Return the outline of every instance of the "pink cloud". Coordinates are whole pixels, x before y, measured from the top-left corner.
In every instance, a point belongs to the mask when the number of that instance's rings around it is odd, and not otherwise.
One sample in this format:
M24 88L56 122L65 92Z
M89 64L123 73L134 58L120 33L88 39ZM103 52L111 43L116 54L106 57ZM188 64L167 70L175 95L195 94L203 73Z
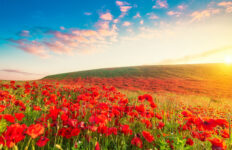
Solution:
M84 15L89 16L93 14L90 12L85 12Z
M20 34L20 36L22 36L26 37L30 36L30 31L26 30L22 30Z
M175 16L179 17L181 14L181 12L173 11L169 11L168 10L167 15L171 16Z
M183 4L182 5L178 5L177 8L182 11L183 10L187 8L187 6Z
M142 25L145 23L143 22L145 21L141 20L140 23Z
M116 5L121 6L125 5L129 5L129 3L122 1L116 1Z
M218 3L218 6L231 6L232 4L232 2L230 1L226 1Z
M89 30L71 29L67 29L59 31L51 31L46 34L48 34L52 35L51 36L38 40L34 40L22 39L16 40L10 39L11 43L13 43L12 45L27 53L28 53L39 56L43 58L46 58L52 55L57 54L62 54L73 55L77 53L91 53L99 51L98 49L109 46L111 44L116 41L117 41L118 37L117 27L116 24L109 25L109 21L105 21L101 20L95 24L96 30Z
M61 26L60 28L61 30L65 30L65 27Z
M138 14L137 12L135 16L133 16L134 19L139 18L141 18L139 11Z
M19 40L15 40L11 39L10 41L15 44L17 45L12 45L24 51L25 52L39 56L43 58L47 58L49 56L47 51L46 47L39 42L32 40L34 41L25 40L21 39Z
M116 5L119 6L121 13L121 15L117 18L123 18L132 7L131 5L130 7L130 4L126 2L120 1L116 1Z
M108 20L109 21L113 19L113 17L111 13L107 12L108 13L101 14L100 17L102 20Z
M145 15L149 15L149 19L156 20L154 19L159 19L159 18L156 14L152 13L148 13Z
M118 23L119 21L119 19L115 19L114 18L113 23Z
M121 12L125 12L125 13L133 7L130 6L120 6L120 8Z
M230 1L226 1L218 3L218 7L219 6L226 8L226 12L228 13L232 13L232 2Z
M202 11L196 11L191 14L192 18L191 22L198 21L203 20L201 19L207 18L215 14L218 14L220 11L220 9L216 9L208 8L210 9L206 9Z
M131 25L132 24L128 21L125 21L123 24L123 26L127 26L127 27Z
M168 5L167 0L156 0L156 5L155 5L151 8L168 8Z
M100 29L108 30L109 28L109 22L107 21L101 21L97 22L95 26Z

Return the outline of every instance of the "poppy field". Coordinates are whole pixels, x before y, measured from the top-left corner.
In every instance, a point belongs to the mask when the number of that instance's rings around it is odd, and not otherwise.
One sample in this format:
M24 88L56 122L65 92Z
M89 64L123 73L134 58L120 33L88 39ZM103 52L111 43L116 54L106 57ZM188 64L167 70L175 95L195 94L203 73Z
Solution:
M9 82L1 81L0 84L0 149L21 149L30 150L36 149L49 150L53 149L62 150L82 150L87 149L104 150L109 149L124 150L131 149L178 150L222 150L231 149L231 117L229 113L231 108L230 103L216 101L211 99L207 101L199 96L192 98L195 100L186 101L189 97L178 95L162 95L141 91L134 92L117 89L111 86L75 84L62 84L58 82L41 80L33 82L17 82L13 81Z

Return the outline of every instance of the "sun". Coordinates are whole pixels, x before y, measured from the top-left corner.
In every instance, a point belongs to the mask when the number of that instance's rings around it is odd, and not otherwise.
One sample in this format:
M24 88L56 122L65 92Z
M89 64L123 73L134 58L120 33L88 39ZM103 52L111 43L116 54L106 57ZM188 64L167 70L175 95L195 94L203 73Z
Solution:
M227 58L226 56L224 62L227 64L232 64L232 57L227 56Z

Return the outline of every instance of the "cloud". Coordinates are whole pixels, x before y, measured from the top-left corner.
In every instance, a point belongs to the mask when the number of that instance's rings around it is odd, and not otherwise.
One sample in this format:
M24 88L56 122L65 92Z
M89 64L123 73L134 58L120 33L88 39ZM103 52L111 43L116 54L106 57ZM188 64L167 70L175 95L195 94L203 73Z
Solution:
M191 14L192 19L191 22L199 21L203 19L211 16L215 14L218 14L220 11L220 9L214 8L207 8L207 9L200 11L196 11Z
M145 23L143 22L145 21L141 20L140 23L142 25Z
M173 11L169 11L168 10L167 15L171 16L175 16L179 17L181 14L181 12Z
M61 26L60 28L61 30L65 30L65 27Z
M152 13L147 13L146 15L150 16L149 17L149 19L156 20L154 19L159 19L159 18L156 14Z
M167 0L156 0L156 5L155 5L151 8L168 8L168 5Z
M2 69L1 71L0 69L1 74L0 72L0 80L21 80L19 81L26 80L31 80L40 79L45 76L46 76L45 74L41 74L26 72L20 70L10 69Z
M74 55L77 53L92 53L101 51L98 49L103 49L103 47L107 47L117 40L118 35L117 30L118 30L116 25L114 24L110 25L108 21L104 20L100 20L95 24L96 30L86 30L76 29L72 28L58 31L54 30L53 30L46 32L47 36L37 40L21 39L9 39L9 40L13 46L18 48L23 51L43 58L47 58L51 56L52 55L56 54L60 55L61 54Z
M0 71L3 72L16 73L24 75L39 75L40 76L45 74L39 74L26 72L18 70L10 69L3 69L1 70Z
M178 5L177 8L182 11L183 9L184 11L187 7L187 5L181 4L182 5Z
M19 34L20 36L25 37L29 37L30 35L30 31L26 30L22 30Z
M119 18L123 18L132 7L131 5L130 7L130 4L126 2L122 1L116 1L116 5L119 6L121 12L121 16L120 14Z
M226 46L228 47L224 47L217 49L215 49L204 52L198 54L185 56L181 58L173 59L167 59L159 62L158 64L174 64L183 63L187 63L195 59L196 59L204 57L208 57L215 54L222 53L228 51L232 51L232 46Z
M113 18L112 14L108 12L106 13L104 13L100 15L100 18L103 20L111 21Z
M140 13L138 11L135 16L133 16L134 19L139 18L141 18Z
M226 9L227 14L228 13L232 13L232 2L230 1L225 1L218 3L218 6L225 7Z
M89 16L93 14L90 12L84 12L84 15Z
M39 56L43 58L46 58L50 55L48 55L46 47L39 42L35 41L36 40L31 41L23 39L16 40L12 39L9 39L10 42L12 42L12 46L14 46L24 51L25 52Z
M126 26L127 27L131 25L132 24L128 21L124 21L126 22L123 22L123 26Z

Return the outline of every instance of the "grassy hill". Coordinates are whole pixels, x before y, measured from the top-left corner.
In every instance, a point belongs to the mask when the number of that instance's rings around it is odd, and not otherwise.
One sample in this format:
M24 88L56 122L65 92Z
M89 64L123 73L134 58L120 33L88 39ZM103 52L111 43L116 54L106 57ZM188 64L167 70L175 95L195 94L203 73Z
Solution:
M54 75L47 76L42 79L55 79L59 80L66 79L74 79L80 77L84 78L89 77L102 77L106 78L119 77L142 77L165 78L179 78L197 80L211 79L214 80L221 80L222 78L228 80L232 79L232 65L218 64L189 64L185 65L161 65L139 66L128 67L112 68L107 68L91 70L74 72L58 74Z

